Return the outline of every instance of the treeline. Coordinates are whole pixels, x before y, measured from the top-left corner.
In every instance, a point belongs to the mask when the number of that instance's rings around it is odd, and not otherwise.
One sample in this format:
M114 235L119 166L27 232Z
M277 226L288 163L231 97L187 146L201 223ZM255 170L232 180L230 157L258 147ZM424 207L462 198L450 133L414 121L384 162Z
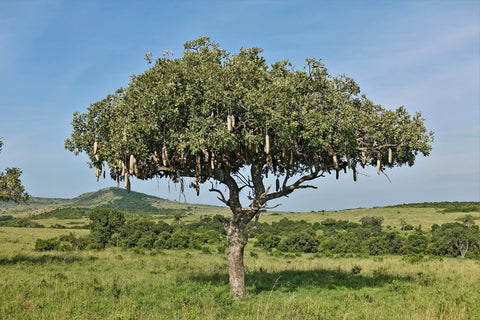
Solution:
M479 227L475 224L472 216L468 215L460 222L447 223L440 225L435 224L428 230L423 230L421 226L409 228L408 224L404 230L414 229L410 231L400 231L389 227L383 228L383 217L363 217L358 224L344 220L327 219L319 223L311 224L305 221L291 221L285 218L272 224L262 224L258 226L259 231L256 236L255 246L271 251L275 250L294 253L302 252L309 253L318 253L325 256L358 254L363 255L430 255L454 257L460 256L471 258L480 258L480 234Z
M84 208L80 207L68 207L66 208L59 208L33 216L18 218L11 215L0 215L0 226L11 227L21 227L42 228L46 227L41 222L41 220L54 218L57 219L67 219L71 220L76 219L81 219L87 217L97 209ZM180 209L165 208L161 209L158 209L154 212L156 216L163 216L167 217L172 216L178 213L187 214L188 210L186 209ZM151 217L153 212L143 211L123 211L122 211L126 217ZM68 225L69 229L90 229L89 224L80 224L73 227ZM65 225L56 224L53 228L68 228ZM114 210L116 209L98 207L103 210Z
M56 250L69 250L102 249L108 246L114 246L133 249L137 251L152 249L160 250L167 249L186 249L191 248L201 250L207 254L215 250L222 252L226 249L226 240L222 226L216 218L202 217L199 222L186 224L181 221L184 215L181 211L175 212L173 223L169 224L162 221L155 222L145 218L126 219L124 213L119 211L106 209L96 209L88 214L91 221L89 225L90 234L80 237L71 234L44 240L38 239L34 248L39 251Z
M284 218L278 222L250 225L254 247L261 248L273 254L290 254L313 253L324 256L373 255L430 255L452 257L480 258L480 231L470 214L461 221L436 225L425 231L419 226L415 227L407 225L398 230L389 226L383 227L383 217L364 217L357 223L329 218L321 222L309 223L303 220L295 221ZM115 246L137 250L192 249L202 250L206 253L215 252L225 252L227 245L223 223L229 223L224 216L202 216L199 221L191 223L182 223L183 213L177 212L172 223L168 224L162 221L155 222L144 218L138 218L127 220L122 212L108 209L97 209L89 213L90 223L90 234L82 237L77 237L72 234L36 242L36 250L43 251L47 250L102 249L108 246Z
M414 203L401 205L391 206L392 207L397 207L420 208L434 208L443 213L456 212L462 212L466 213L473 212L480 212L480 202L476 202L470 201L472 202L434 202Z

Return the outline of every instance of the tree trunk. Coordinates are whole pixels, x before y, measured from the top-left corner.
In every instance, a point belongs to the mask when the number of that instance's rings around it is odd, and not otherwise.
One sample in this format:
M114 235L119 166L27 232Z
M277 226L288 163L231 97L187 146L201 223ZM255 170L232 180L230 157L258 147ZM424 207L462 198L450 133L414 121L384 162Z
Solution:
M235 224L234 222L231 222L227 229L228 243L229 247L227 255L228 255L228 265L229 275L230 293L232 294L234 299L240 299L244 298L246 293L245 288L245 274L243 256L244 258L244 248L247 243L247 237L244 232L244 228Z
M457 243L458 244L457 246L460 252L462 258L465 258L467 252L469 248L469 244L468 240L464 242L459 240Z

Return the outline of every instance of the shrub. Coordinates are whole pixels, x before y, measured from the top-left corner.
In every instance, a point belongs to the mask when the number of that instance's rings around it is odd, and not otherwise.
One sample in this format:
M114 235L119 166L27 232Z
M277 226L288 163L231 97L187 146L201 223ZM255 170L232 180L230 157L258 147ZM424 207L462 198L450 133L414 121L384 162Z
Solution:
M202 246L201 249L202 253L206 254L210 254L212 253L210 248L207 246Z
M332 228L341 229L345 230L358 227L360 225L359 224L351 222L347 220L336 220L332 218L328 218L321 222L321 225L328 228Z
M351 273L355 275L358 274L360 274L361 270L362 272L362 267L361 267L358 265L354 265L351 270Z
M96 209L88 215L91 221L90 228L91 240L91 244L99 248L103 248L109 243L111 239L113 234L119 232L125 222L124 214L116 210L100 209Z
M423 255L423 254L418 253L420 254L407 254L402 257L402 260L412 263L416 263L422 260L424 256Z
M457 223L446 223L439 228L432 232L433 236L433 246L436 250L435 253L441 255L454 257L459 256L466 257L469 252L473 254L468 256L474 256L479 252L480 240L480 236L479 227L475 225L469 227L465 224Z
M277 248L281 240L281 238L269 232L266 232L256 235L257 241L254 246L259 247L261 247L267 250L270 250L274 248Z
M423 235L423 232L416 231L416 232L408 236L406 242L406 252L404 253L409 253L418 254L425 253L427 248L428 243L428 239L424 233Z
M77 237L72 233L70 231L70 233L66 235L62 235L59 237L59 241L66 247L70 247L70 249L74 249L81 250L85 249L90 243L91 242L91 238L89 235L81 237Z
M326 237L327 238L322 239L320 243L318 248L319 252L326 254L328 253L332 253L336 252L336 249L339 244L339 240L334 238Z
M382 237L374 237L369 240L368 243L369 254L372 255L382 255L386 253L388 253L388 245L384 238Z
M395 231L389 231L391 232L387 232L384 236L386 243L386 249L387 249L386 253L393 254L398 254L400 251L401 246L404 241L404 239L400 233Z
M227 251L228 247L227 243L223 243L218 245L217 246L216 248L218 253L223 254Z
M142 248L149 249L153 248L155 243L157 239L157 235L152 231L148 231L144 233L143 233L139 239L137 245L138 247Z
M382 217L377 216L374 216L370 217L364 217L360 219L361 224L364 226L380 227L382 225L384 218Z
M2 226L14 227L27 228L44 228L44 225L40 224L39 223L28 218L21 218L17 219L11 219L0 222Z
M169 232L163 231L158 235L156 240L154 244L154 247L160 249L167 249L171 248L171 242L168 240L171 238L171 234Z
M278 249L284 252L296 252L313 253L318 251L319 241L311 233L307 232L300 232L289 235L286 239L281 240L278 246Z
M198 240L199 241L203 243L212 244L220 242L224 240L222 235L217 232L218 231L210 230L206 230L202 232L197 234L196 237Z
M169 248L184 249L189 248L192 242L191 233L186 230L180 230L182 229L175 231L171 236L169 240Z
M35 251L47 251L56 250L59 246L60 244L60 240L57 238L52 238L48 239L37 239L35 245Z

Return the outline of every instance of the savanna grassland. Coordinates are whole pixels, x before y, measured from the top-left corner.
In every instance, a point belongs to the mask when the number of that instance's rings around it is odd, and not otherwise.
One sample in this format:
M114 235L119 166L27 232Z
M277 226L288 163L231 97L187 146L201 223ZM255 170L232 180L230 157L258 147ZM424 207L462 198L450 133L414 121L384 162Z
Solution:
M36 240L72 234L76 237L86 236L91 231L75 227L89 221L85 218L63 219L53 216L35 220L45 227L0 227L0 319L476 319L480 317L480 261L476 258L458 258L423 255L414 259L399 255L325 255L317 253L295 253L264 249L255 245L255 238L246 246L245 261L247 277L247 297L240 301L232 301L229 291L226 256L216 243L208 248L208 243L197 249L143 249L108 246L104 249L35 251ZM431 225L459 221L465 213L425 207L400 206L393 208L360 209L335 212L295 213L275 213L265 215L260 221L271 223L285 218L306 220L313 224L331 218L357 222L364 216L384 216L384 224L392 229L401 229L401 221L428 229ZM195 221L199 216L186 213L184 220ZM478 225L480 212L469 212ZM164 216L170 225L177 223L172 217ZM152 219L158 220L162 217L152 214Z

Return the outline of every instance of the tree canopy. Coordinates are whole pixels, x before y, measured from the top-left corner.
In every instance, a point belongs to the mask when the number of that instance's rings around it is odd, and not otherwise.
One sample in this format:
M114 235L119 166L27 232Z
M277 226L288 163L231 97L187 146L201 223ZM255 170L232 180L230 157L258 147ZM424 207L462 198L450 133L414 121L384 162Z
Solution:
M191 184L199 193L201 184L213 179L210 190L219 194L219 200L231 208L234 217L226 226L231 250L235 238L242 249L247 242L246 224L259 214L269 201L288 195L296 189L314 187L309 181L334 173L338 179L340 170L351 170L354 181L360 166L375 166L378 172L397 166L413 165L418 154L429 155L433 133L427 131L420 113L410 115L404 107L389 111L360 94L360 89L353 79L345 76L331 76L319 59L306 59L305 66L298 70L287 59L268 65L259 48L241 48L237 54L230 54L206 37L186 42L182 58L174 58L168 51L142 74L132 76L129 85L90 105L86 113L75 113L73 119L73 132L65 144L67 149L76 153L85 152L96 169L97 179L108 166L112 177L130 189L129 177L133 175L140 179L157 177L170 179L181 184L183 190L186 178L193 178ZM275 187L269 187L263 183L268 176L275 179ZM213 182L220 183L228 189L228 194L224 194ZM151 54L146 54L146 60L151 62ZM244 197L249 203L242 204ZM246 196L240 197L242 190Z
M420 112L411 117L404 107L389 111L360 95L359 86L347 76L331 77L321 61L307 58L304 68L298 71L289 61L280 61L268 66L259 48L241 48L239 54L231 55L205 37L186 43L183 58L172 58L169 54L157 60L153 67L138 76L133 75L130 84L90 106L87 113L74 115L72 137L66 140L67 150L88 153L92 166L102 170L108 164L113 178L123 179L131 175L141 179L149 179L157 176L179 181L184 177L195 177L200 184L211 178L222 181L253 163L258 164L262 175L270 174L283 179L278 189L270 192L267 200L288 194L300 185L287 184L292 177L306 174L306 180L350 167L355 177L358 166L373 165L380 170L406 164L412 166L418 153L428 156L433 135L426 130ZM250 186L249 181L240 180L242 186Z
M21 184L20 176L23 172L17 168L7 168L5 172L0 172L0 201L7 201L12 200L18 203L29 199L29 195L25 192L25 188ZM4 143L0 140L0 153Z

